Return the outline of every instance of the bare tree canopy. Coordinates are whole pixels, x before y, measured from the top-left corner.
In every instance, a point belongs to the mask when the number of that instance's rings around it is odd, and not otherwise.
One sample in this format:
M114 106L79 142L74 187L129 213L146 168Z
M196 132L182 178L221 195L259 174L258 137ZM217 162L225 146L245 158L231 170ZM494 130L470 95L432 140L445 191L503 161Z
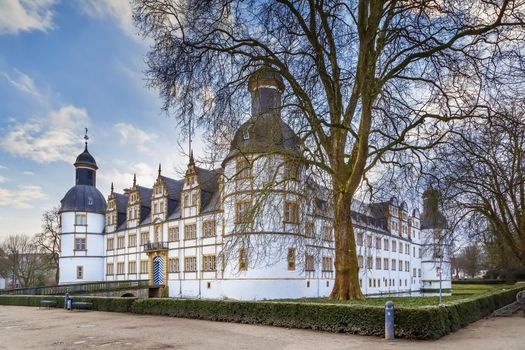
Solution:
M59 280L59 267L60 245L60 218L58 212L58 208L53 208L42 213L42 232L36 235L36 243L44 253L46 253L50 260L50 264L56 269L55 282L58 286Z
M165 102L165 106L184 126L191 121L208 130L213 140L219 140L246 116L247 98L243 87L252 71L262 66L271 66L283 76L287 92L283 98L283 116L300 138L304 147L302 160L330 175L333 195L336 274L332 298L341 299L363 298L358 281L358 265L351 213L351 202L366 173L380 162L395 162L396 152L409 150L418 154L439 142L454 125L454 121L483 113L483 93L490 84L515 81L513 69L522 62L519 48L523 41L523 19L525 4L520 0L349 1L223 0L202 1L150 0L134 0L134 17L142 33L154 40L148 59L148 78L151 86L158 89Z
M439 158L443 161L438 171L441 183L447 196L450 206L461 214L457 216L462 218L469 233L485 243L492 243L495 237L506 246L509 252L525 266L525 111L522 106L524 101L500 97L494 109L483 118L470 120L450 134L446 144L440 145Z

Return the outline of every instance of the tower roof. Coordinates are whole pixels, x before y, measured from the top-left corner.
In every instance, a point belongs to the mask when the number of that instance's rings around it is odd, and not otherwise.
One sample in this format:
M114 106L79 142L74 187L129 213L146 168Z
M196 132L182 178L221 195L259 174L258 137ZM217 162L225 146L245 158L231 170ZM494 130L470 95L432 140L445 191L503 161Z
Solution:
M98 167L94 158L89 152L86 144L84 151L78 155L74 164L75 167L79 167L83 166L92 168L96 170Z
M59 213L66 212L74 212L78 211L89 212L100 214L104 214L106 210L106 202L104 197L100 191L95 186L83 185L76 185L69 190L61 201L61 205Z
M281 92L285 91L284 90L284 84L283 79L279 72L275 69L268 66L263 66L256 70L250 77L248 81L248 91L252 92L262 87L272 87L277 89Z

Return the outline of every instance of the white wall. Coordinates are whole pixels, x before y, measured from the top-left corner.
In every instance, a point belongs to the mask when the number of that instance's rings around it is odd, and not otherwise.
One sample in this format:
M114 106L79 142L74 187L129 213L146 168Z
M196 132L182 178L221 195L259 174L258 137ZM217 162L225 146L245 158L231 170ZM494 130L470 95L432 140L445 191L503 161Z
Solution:
M0 277L0 289L5 289L6 282L4 278L2 277Z

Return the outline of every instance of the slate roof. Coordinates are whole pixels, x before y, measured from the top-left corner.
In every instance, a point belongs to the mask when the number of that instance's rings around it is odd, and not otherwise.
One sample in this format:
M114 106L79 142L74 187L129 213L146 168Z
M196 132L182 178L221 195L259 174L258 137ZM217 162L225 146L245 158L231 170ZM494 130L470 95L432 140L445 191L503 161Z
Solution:
M87 147L87 143L84 150L84 151L78 155L74 164L75 167L82 166L88 166L94 168L95 170L99 168L98 167L94 158L88 151Z
M101 214L105 214L106 210L106 200L102 194L95 186L85 185L75 185L69 190L61 201L61 206L59 212L60 213L66 212L81 211L96 213Z

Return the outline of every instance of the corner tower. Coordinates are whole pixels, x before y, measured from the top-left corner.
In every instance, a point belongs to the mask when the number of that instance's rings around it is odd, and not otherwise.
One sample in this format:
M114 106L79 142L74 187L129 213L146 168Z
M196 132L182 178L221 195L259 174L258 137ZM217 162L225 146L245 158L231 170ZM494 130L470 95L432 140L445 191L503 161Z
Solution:
M61 243L61 250L59 263L60 275L59 283L64 284L100 281L104 280L104 235L106 203L103 195L96 187L96 172L98 167L94 158L88 151L88 137L86 128L85 143L85 150L78 155L74 164L75 168L75 185L66 194L62 200L59 212L61 225L60 231Z
M450 243L447 220L441 212L439 208L439 192L431 186L423 193L423 199L424 205L420 220L421 230L421 241L422 257L421 261L422 275L422 289L425 291L437 291L440 287L440 278L442 290L451 290Z

